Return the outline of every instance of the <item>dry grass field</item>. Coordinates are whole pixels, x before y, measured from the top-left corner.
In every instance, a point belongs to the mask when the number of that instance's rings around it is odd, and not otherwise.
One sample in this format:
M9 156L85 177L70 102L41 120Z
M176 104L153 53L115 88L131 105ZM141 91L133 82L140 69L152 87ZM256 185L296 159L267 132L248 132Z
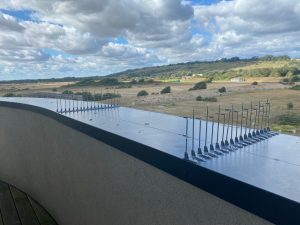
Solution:
M295 114L300 115L300 91L290 90L290 86L281 84L267 79L258 79L252 78L247 82L242 83L218 82L208 84L207 89L202 90L188 91L196 83L191 81L183 83L166 83L143 85L133 85L131 88L97 87L72 88L65 86L69 83L45 83L0 85L0 95L7 93L12 93L22 95L27 95L31 93L60 93L66 90L70 90L74 92L88 91L94 93L119 93L122 97L117 101L123 106L131 107L151 111L159 112L181 116L191 116L194 108L196 117L203 117L207 106L211 112L217 112L218 106L221 105L221 108L229 108L233 104L236 108L240 108L242 103L247 107L251 102L256 103L259 101L266 101L267 98L271 99L272 105L272 112L271 119L276 122L276 118L280 115L285 114ZM208 97L216 97L218 102L195 101L197 96ZM171 86L171 93L167 94L160 94L160 91L167 86ZM300 126L291 127L292 134L300 135ZM146 90L150 95L142 97L137 97L137 93L142 90ZM226 93L220 94L218 89L226 86ZM293 102L293 109L287 110L287 103ZM253 80L259 81L259 85L250 85Z

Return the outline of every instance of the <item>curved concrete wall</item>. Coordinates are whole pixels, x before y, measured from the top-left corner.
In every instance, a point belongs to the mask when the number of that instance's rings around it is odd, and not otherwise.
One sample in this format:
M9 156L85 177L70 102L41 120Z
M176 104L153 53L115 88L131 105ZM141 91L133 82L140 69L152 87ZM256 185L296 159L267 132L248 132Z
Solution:
M32 111L1 106L0 111L0 179L12 184L28 193L40 202L61 225L137 224L268 224L268 222L252 214L162 171L102 142L71 128L49 117Z

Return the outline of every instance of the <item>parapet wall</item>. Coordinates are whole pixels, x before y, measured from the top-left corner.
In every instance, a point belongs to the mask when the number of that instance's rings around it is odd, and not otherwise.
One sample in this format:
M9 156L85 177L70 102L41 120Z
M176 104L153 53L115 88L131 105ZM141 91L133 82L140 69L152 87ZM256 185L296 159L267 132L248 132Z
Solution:
M41 203L57 221L60 225L139 224L237 224L268 224L268 222L254 215L169 174L94 138L70 127L44 114L14 107L0 106L0 179L12 184L26 192ZM79 122L76 126L80 126Z

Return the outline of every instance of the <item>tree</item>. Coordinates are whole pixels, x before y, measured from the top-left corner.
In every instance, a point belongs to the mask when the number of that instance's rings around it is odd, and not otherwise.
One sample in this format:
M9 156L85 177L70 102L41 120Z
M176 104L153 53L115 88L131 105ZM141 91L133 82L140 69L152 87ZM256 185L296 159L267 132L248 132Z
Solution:
M67 90L66 90L61 93L63 94L73 94L73 91Z
M142 90L138 92L137 95L138 97L143 96L147 96L148 94L148 92L144 90Z
M300 70L296 67L291 67L290 66L289 71L292 75L296 75L300 74Z
M15 97L17 96L13 93L7 93L2 96L4 97Z
M113 93L104 93L102 96L102 100L110 99L115 98L121 97L121 95Z
M264 77L266 77L270 76L272 72L271 69L267 68L262 68L258 70L259 74L260 75Z
M108 86L118 85L119 83L118 79L114 78L105 78L99 81L99 85Z
M286 76L289 71L288 67L284 66L285 67L282 67L278 69L277 70L278 74L283 77Z
M163 88L160 93L162 94L171 93L171 88L172 87L168 86L164 88Z
M293 109L293 103L291 102L290 101L287 105L287 109L289 110Z
M129 82L132 84L137 84L137 81L134 79L133 79Z
M190 88L189 91L195 90L206 89L207 87L207 83L203 81L196 83L193 88Z
M203 100L202 96L197 96L196 99L196 101L202 101Z
M221 93L225 93L226 92L226 88L225 87L221 87L221 88L217 90Z

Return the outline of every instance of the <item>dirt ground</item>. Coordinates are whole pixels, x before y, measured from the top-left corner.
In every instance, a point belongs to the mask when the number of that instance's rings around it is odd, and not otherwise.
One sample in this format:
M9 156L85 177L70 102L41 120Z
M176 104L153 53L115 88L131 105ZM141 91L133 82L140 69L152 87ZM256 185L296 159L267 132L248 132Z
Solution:
M40 92L49 92L56 88L70 84L69 82L50 82L48 83L34 83L14 84L0 84L0 96L3 96L4 94L11 93L21 94L25 93Z
M209 106L209 111L215 113L220 105L222 109L228 108L234 105L235 109L240 109L242 103L247 108L251 102L258 105L258 101L265 101L270 98L272 107L271 114L272 121L279 115L289 113L294 113L300 115L300 91L289 90L290 86L284 85L277 82L270 82L266 79L265 82L255 85L251 85L251 82L239 83L223 82L209 83L207 89L202 90L188 91L194 84L193 82L181 83L166 83L146 85L135 85L131 88L123 88L119 89L112 87L96 87L74 88L66 87L67 83L40 83L32 84L0 85L0 95L10 92L17 94L25 94L38 92L55 93L61 93L65 90L71 90L75 92L88 91L94 93L117 93L122 96L117 102L124 106L181 116L191 116L194 108L196 117L203 117L206 111L206 106ZM196 101L196 96L209 97L216 97L218 102L212 102ZM166 86L171 86L171 94L160 94L160 91ZM146 90L150 95L143 97L137 97L137 93L142 90ZM226 93L220 94L218 90L222 86L226 87ZM287 111L287 103L293 102L293 109ZM300 127L297 127L295 134L300 136ZM56 92L52 89L58 89Z

